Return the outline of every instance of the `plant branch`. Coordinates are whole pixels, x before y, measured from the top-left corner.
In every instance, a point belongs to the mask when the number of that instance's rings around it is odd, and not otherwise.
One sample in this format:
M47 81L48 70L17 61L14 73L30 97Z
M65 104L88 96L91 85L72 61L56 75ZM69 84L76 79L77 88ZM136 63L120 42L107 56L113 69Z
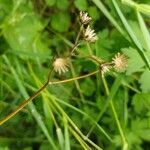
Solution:
M53 69L49 71L48 78L44 85L35 93L30 97L18 106L18 107L15 111L11 113L3 119L0 121L0 125L1 125L7 121L15 115L21 110L31 101L35 98L46 88L49 83L51 75L53 71Z
M77 80L91 76L96 74L100 71L98 70L97 70L93 72L82 76L72 78L64 80L58 81L50 81L49 83L50 85L53 84L51 85L56 84L65 83L70 82L76 80Z
M4 124L4 123L10 119L15 115L21 110L31 101L39 95L46 87L50 84L50 85L55 84L65 83L76 80L88 77L95 74L99 72L99 70L93 72L82 76L76 77L69 79L58 81L50 81L50 78L53 71L53 69L51 70L50 71L48 75L48 78L44 85L35 93L30 97L18 106L18 108L3 119L0 121L0 125Z

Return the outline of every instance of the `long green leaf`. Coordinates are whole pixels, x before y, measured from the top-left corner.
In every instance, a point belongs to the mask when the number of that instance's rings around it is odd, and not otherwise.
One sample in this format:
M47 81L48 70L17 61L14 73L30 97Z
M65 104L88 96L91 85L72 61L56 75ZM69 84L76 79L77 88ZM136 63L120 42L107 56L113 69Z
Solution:
M116 28L121 34L125 36L125 32L123 30L117 22L110 13L100 0L92 0L95 5L99 8L108 19Z
M147 46L147 50L149 50L150 52L150 34L147 27L146 26L144 21L140 13L137 11L138 23L139 21L140 28L143 34L144 39Z
M56 130L57 134L60 147L61 150L64 150L64 137L61 129L58 127Z
M119 75L116 79L112 86L108 97L105 104L100 112L97 117L96 122L98 122L101 118L108 107L109 106L109 102L113 99L118 89L121 84L123 79L123 75ZM93 125L89 131L88 135L92 132L95 127L95 125Z
M67 118L62 119L64 120L64 129L65 143L65 150L70 150L71 149L70 146L70 141L68 127L68 123L66 119Z
M150 5L146 4L142 4L142 3L139 4L131 0L122 0L122 3L127 5L131 7L132 7L140 12L144 13L145 15L150 16Z
M65 105L74 110L88 118L89 118L90 121L93 122L94 125L97 126L98 129L112 142L113 140L112 139L100 125L91 117L86 113L79 109L61 100L55 97L54 97L51 95L53 98L54 99L60 103L63 103L61 104Z
M136 45L138 52L149 69L150 69L150 63L148 58L140 42L137 38L132 29L128 23L126 19L120 9L116 1L114 0L112 0L114 6L116 10L116 11L118 14L120 18L120 19L122 22L126 30L134 44Z
M31 112L38 124L41 128L43 132L47 138L53 148L53 149L57 150L57 149L50 135L49 134L47 129L44 123L41 118L42 118L41 116L37 111L33 103L31 101L28 105L31 111ZM10 62L9 61L9 60L5 54L3 57L8 66L9 66L12 73L14 77L14 79L15 79L20 92L25 99L29 97L29 96L19 77L17 73L13 67L12 66Z

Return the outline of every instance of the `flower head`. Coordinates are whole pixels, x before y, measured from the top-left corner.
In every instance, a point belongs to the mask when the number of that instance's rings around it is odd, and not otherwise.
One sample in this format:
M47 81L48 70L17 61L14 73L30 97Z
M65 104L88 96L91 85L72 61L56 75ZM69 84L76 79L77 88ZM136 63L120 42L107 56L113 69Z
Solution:
M112 60L112 62L114 66L113 67L119 72L125 71L124 70L127 66L127 57L123 54L117 53Z
M68 59L62 58L57 58L53 63L54 71L60 73L58 74L64 73L68 71L69 64L68 63Z
M91 21L91 17L88 16L88 13L81 11L80 12L80 19L81 23L85 25L86 24L87 24Z
M98 39L94 30L91 29L90 26L88 26L85 31L84 36L85 40L89 42L94 42Z
M105 63L100 66L101 68L101 72L102 76L105 76L103 75L110 71L111 67L111 65Z

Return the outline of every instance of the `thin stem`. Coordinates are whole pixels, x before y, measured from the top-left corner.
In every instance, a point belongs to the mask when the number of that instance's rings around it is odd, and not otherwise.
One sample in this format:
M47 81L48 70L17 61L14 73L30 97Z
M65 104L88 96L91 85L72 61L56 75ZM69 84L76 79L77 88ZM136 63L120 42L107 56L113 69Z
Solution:
M115 109L114 105L112 100L109 101L114 117L118 128L118 129L120 133L121 139L122 137L123 146L123 150L127 150L128 145L124 134L123 131L123 130L119 121L116 110ZM106 81L104 76L102 76L102 79L105 89L107 97L109 94L109 89Z
M77 90L80 96L82 102L84 103L85 101L84 97L81 90L78 80L74 80L76 87ZM75 76L75 71L71 62L71 71L74 78Z
M90 55L92 56L93 53L89 43L87 41L86 45L87 43L88 50Z
M39 90L26 100L18 106L18 107L15 111L11 113L3 119L0 121L0 125L1 125L7 121L15 115L22 109L31 101L39 95L49 84L57 84L64 83L80 79L93 75L99 72L99 70L93 72L85 75L69 79L60 81L55 81L51 82L50 79L51 75L53 71L53 69L51 70L50 71L48 75L48 78L46 82Z
M59 126L55 118L53 113L52 112L51 110L50 114L54 123L55 126L58 130ZM50 108L49 107L49 109L50 109Z
M123 81L123 85L135 92L137 93L141 93L141 91L140 91L129 84L128 84L124 82Z
M87 58L89 58L96 62L100 65L105 61L103 60L102 59L95 56L96 55L90 55L92 56L87 56Z
M91 150L91 149L79 135L70 127L69 128L70 132L75 136L73 137L77 137L76 138L80 144L81 144L84 149L85 150Z
M29 98L26 100L13 112L0 121L0 125L1 125L7 121L15 115L21 110L32 100L36 97L42 92L40 91L43 91L48 84L47 81L40 89Z
M102 79L105 89L107 97L109 94L109 89L107 85L107 83L104 76L102 76Z
M18 107L15 111L11 113L3 119L0 121L0 125L1 125L7 121L15 115L21 110L31 101L35 98L46 88L49 83L50 77L53 71L53 69L51 70L50 71L48 75L48 78L44 85L35 93L30 97L18 106Z
M71 56L77 47L78 47L79 43L78 42L81 35L81 33L83 29L83 25L81 25L78 33L76 38L75 43L70 54Z
M91 76L96 74L99 73L99 70L97 70L93 72L82 76L72 78L64 80L58 81L50 81L49 83L50 85L53 84L51 85L56 84L65 83L70 82L76 80L77 80Z
M77 36L75 41L75 45L78 43L81 33L83 29L83 25L81 25Z
M94 143L89 139L87 139L89 138L85 136L75 124L71 119L66 113L67 112L63 112L65 111L57 104L55 100L53 100L53 103L62 114L65 118L66 116L66 118L70 124L71 124L74 129L78 134L79 135L83 138L80 139L84 139L83 140L88 142L89 143L94 147L99 150L103 150L101 148Z
M72 56L74 52L77 48L79 45L79 43L78 43L74 44L74 45L72 49L70 54L69 55L70 58Z

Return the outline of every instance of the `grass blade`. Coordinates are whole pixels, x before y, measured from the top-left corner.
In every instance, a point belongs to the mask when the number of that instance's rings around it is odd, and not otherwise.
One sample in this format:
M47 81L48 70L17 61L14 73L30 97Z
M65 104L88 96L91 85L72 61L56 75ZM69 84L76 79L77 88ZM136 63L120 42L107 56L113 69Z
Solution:
M70 146L70 141L68 127L68 123L65 117L64 119L64 129L65 143L65 150L70 150L71 149Z
M108 19L116 28L121 34L125 36L125 34L123 30L117 22L106 8L100 0L92 0L95 5L99 8Z
M144 39L146 43L147 49L148 50L150 51L150 34L147 27L146 26L144 21L140 13L137 11L137 15L139 24L142 32L143 34Z
M49 134L47 129L44 123L41 118L42 118L38 112L37 111L33 103L31 101L28 105L31 111L31 112L38 124L41 128L43 132L47 138L54 150L58 150L57 149L50 135ZM9 66L13 76L14 76L15 79L19 90L20 90L20 92L25 99L29 97L28 93L27 92L20 79L19 78L18 74L17 73L13 67L11 65L7 57L7 56L4 55L3 57L8 66Z
M145 51L144 51L142 46L140 42L137 38L132 29L128 23L126 19L120 9L116 1L114 0L112 0L114 6L116 10L116 11L118 14L127 32L135 45L136 45L138 52L149 69L150 69L150 63L148 58L146 54L145 55Z
M89 118L90 121L93 122L94 126L98 126L97 127L108 139L109 140L112 142L113 140L112 139L100 125L91 117L86 113L82 111L82 110L75 107L57 98L52 96L55 100L64 105L65 105L74 110L88 118Z
M58 127L56 130L57 134L60 147L61 150L64 150L64 139L63 134L60 128Z
M96 121L97 123L99 121L105 112L108 106L109 106L109 102L112 100L116 93L118 89L122 82L123 76L124 75L119 75L121 76L118 76L112 86L108 97L106 102L101 111L98 115ZM89 129L88 136L89 136L95 127L95 125L93 125L90 130Z
M150 16L150 5L140 3L140 4L137 3L131 0L122 0L122 3L131 7L132 7L136 9L140 12L148 16Z

